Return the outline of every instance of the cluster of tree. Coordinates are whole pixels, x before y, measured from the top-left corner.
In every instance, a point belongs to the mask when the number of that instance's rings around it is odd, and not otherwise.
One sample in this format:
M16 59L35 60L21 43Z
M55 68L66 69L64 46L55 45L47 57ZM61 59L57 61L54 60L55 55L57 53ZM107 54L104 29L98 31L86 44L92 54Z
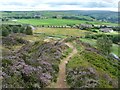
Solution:
M103 35L103 36L97 39L97 47L103 54L108 55L111 51L112 44L112 40L110 40L110 38L105 35Z
M85 38L96 39L100 38L104 36L108 37L113 43L118 44L120 41L120 34L113 35L109 35L105 34L107 35L101 34L89 34L91 35L87 34L86 34Z
M84 18L76 16L63 16L62 19L70 19L77 20L81 20L92 21L92 18L91 20Z
M9 17L5 18L7 17L2 18L2 21L8 21L14 18L15 19L37 19L41 17L28 16L12 16L14 17Z
M116 31L120 31L120 27L113 27L113 30Z
M9 18L1 18L2 21L9 21Z
M57 16L52 16L52 18L57 18Z
M33 33L32 28L31 27L27 25L28 26L24 25L26 26L22 25L2 25L1 24L0 29L2 33L2 36L7 36L11 33L23 33L27 35L32 35Z

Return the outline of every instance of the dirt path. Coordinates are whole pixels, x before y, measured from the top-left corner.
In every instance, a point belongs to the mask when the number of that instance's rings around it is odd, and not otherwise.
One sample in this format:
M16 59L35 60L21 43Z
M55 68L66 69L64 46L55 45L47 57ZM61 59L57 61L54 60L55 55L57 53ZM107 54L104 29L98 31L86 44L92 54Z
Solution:
M71 57L77 53L77 49L75 47L74 48L72 44L68 43L65 44L74 50L67 56L69 57L67 57L63 60L61 62L59 66L59 72L57 81L55 85L55 88L68 88L68 86L66 82L66 65L68 61L69 61Z

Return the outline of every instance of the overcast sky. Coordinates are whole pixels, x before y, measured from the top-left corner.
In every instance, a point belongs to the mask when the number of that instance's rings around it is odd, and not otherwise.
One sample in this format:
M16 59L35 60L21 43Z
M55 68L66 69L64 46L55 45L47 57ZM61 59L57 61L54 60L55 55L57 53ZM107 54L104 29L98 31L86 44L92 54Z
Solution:
M23 11L30 10L28 11L33 10L106 10L117 11L118 9L118 1L120 0L0 0L0 11L12 11L10 10L15 11Z

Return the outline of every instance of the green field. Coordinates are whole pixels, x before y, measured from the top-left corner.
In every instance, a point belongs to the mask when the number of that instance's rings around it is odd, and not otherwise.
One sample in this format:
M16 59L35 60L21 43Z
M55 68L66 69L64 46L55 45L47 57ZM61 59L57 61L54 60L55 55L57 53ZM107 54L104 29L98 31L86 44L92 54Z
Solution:
M20 23L12 21L2 21L2 24L6 24L13 25L19 25Z
M48 35L52 35L53 37L53 35L62 36L84 36L85 34L86 33L90 31L80 30L80 29L66 28L37 28L37 30L34 30L34 33L44 33Z
M88 23L93 24L100 25L104 24L105 25L117 26L117 24L113 23L109 23L97 21L92 21L78 20L64 19L18 19L18 21L17 22L26 24L37 25L47 25L45 26L50 25L55 25L53 26L58 25L68 25L79 24Z

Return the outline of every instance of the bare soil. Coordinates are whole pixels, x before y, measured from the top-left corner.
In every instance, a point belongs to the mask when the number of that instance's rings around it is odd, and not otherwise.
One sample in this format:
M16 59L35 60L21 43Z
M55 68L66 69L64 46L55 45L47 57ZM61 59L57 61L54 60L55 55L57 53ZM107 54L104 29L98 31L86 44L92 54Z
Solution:
M61 62L59 66L59 72L56 84L55 83L55 88L68 88L69 87L66 82L66 65L70 59L72 57L77 53L77 49L70 43L65 43L66 45L73 49L73 51L63 60Z

